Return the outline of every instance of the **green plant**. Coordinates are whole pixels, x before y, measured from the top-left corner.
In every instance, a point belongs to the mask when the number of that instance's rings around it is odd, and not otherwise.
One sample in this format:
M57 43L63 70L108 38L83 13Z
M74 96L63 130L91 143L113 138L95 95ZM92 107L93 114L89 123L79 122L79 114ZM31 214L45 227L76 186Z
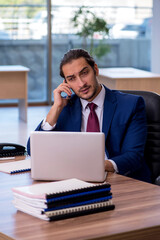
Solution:
M82 46L83 48L88 50L87 47L87 40L88 38L90 42L89 51L91 55L95 55L100 58L100 57L104 55L109 51L109 47L105 44L104 43L104 39L109 33L109 29L107 25L107 23L103 18L97 17L95 13L93 12L87 7L81 6L78 10L74 12L74 16L71 19L71 21L73 25L73 27L77 29L77 36L78 34L81 38L82 36ZM101 39L99 41L98 46L95 46L95 39L94 37L96 33Z

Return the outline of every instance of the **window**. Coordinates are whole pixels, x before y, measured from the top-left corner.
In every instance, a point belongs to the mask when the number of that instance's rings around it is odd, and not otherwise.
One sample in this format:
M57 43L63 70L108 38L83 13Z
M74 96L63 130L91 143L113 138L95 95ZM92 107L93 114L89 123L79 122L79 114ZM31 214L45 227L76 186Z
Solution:
M98 2L94 0L82 1L78 2L74 0L70 1L65 1L61 0L57 2L52 0L52 15L53 13L52 29L52 90L63 81L59 75L59 64L62 57L65 52L72 48L82 47L82 39L76 35L78 27L74 29L71 23L71 17L73 17L75 11L82 6L86 6L98 16L106 20L110 29L109 34L102 42L109 47L109 51L103 57L95 57L99 67L133 67L150 71L150 54L151 32L152 10L152 0L141 0L143 1L135 0L131 1L99 0ZM96 47L99 43L100 36L97 32L94 36L94 43Z
M82 38L77 35L80 27L75 28L71 22L76 10L78 10L81 6L85 6L97 16L104 19L107 23L109 28L109 34L103 40L103 46L109 48L103 56L103 48L99 54L94 56L99 67L134 67L146 70L150 70L150 54L152 11L152 0L127 0L123 1L119 0L82 0L79 2L72 0L68 1L62 0L57 1L51 0L51 32L52 44L51 61L52 77L50 85L47 75L48 68L47 53L48 46L47 43L47 1L43 0L27 1L21 0L13 1L11 5L10 0L0 0L0 65L23 65L31 69L28 75L28 98L29 102L44 102L48 101L47 96L48 90L52 96L53 89L63 81L59 75L59 64L65 52L72 48L83 47L83 43ZM94 48L98 46L102 37L102 33L96 32L93 37L94 41ZM87 48L89 50L90 38L87 38ZM2 99L0 102L4 102ZM50 53L51 48L48 52Z
M28 98L29 102L43 102L47 101L47 96L46 63L46 34L40 38L34 36L36 32L34 28L39 32L43 31L47 32L46 21L44 26L43 21L47 20L41 15L39 15L39 12L46 11L46 0L28 1L20 1L12 1L11 5L10 1L1 1L0 8L0 65L22 65L29 68L30 70L28 74ZM8 101L1 100L1 102L11 102L11 100L6 100ZM36 26L34 22L39 23ZM37 18L37 22L36 21L36 16Z

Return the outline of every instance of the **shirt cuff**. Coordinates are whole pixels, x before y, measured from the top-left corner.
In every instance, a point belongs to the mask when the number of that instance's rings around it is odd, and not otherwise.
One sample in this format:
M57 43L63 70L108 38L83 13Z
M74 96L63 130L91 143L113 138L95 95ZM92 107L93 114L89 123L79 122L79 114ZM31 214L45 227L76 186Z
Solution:
M46 131L50 131L54 129L56 125L55 123L52 127L47 121L46 123L46 118L45 118L42 123L41 126L42 129Z
M113 160L109 159L108 158L105 152L105 160L107 160L111 162L116 173L118 173L118 168L116 164Z

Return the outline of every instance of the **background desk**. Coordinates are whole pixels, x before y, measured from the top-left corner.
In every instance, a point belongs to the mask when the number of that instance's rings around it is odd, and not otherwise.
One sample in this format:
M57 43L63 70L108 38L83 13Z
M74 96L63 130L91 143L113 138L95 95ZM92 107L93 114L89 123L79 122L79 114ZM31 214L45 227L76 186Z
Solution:
M156 93L160 94L160 74L155 74L150 72L137 69L133 68L127 68L123 67L125 68L100 68L99 70L99 74L98 78L100 82L107 86L108 88L120 90L140 90L156 92Z
M17 186L22 186L34 183L30 177L30 173L9 175L4 173L0 173L0 232L0 239L32 240L65 240L63 239L74 240L87 239L116 240L120 239L127 240L148 240L152 240L150 239L158 240L160 235L160 187L150 184L138 181L122 176L115 174L109 174L107 179L111 184L113 196L113 201L116 207L115 210L99 213L53 222L47 222L31 216L27 214L17 211L12 204L12 195L11 188Z
M0 66L0 99L17 99L19 100L18 105L19 103L19 116L21 120L27 121L27 74L29 70L28 68L22 66L14 65L16 66L13 65L9 66Z

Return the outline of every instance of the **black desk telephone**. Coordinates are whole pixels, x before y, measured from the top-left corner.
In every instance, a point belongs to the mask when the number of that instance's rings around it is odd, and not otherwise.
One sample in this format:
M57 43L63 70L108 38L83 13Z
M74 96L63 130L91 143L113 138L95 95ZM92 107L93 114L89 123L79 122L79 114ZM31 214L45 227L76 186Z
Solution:
M21 145L17 144L9 143L0 143L0 157L16 156L21 155L25 155L26 151L25 147Z

